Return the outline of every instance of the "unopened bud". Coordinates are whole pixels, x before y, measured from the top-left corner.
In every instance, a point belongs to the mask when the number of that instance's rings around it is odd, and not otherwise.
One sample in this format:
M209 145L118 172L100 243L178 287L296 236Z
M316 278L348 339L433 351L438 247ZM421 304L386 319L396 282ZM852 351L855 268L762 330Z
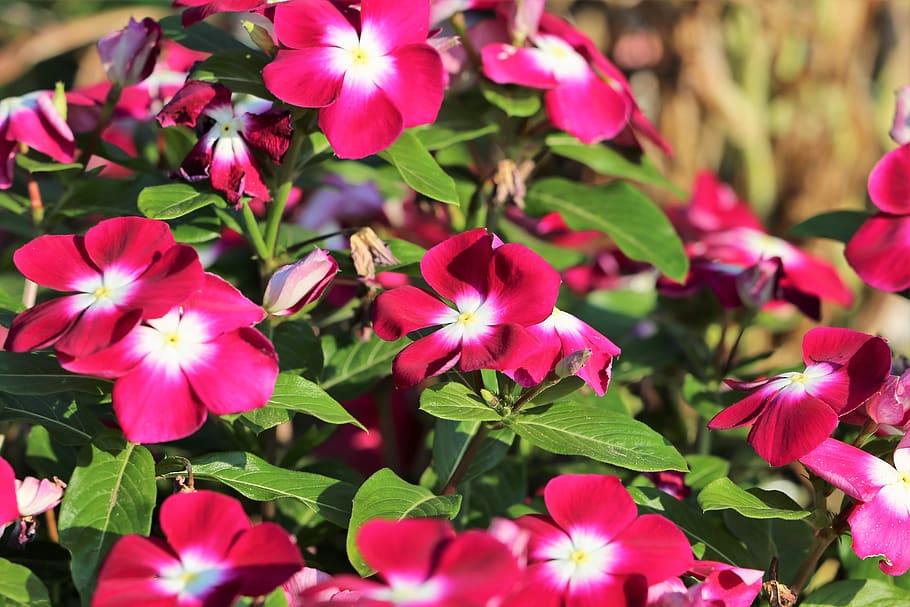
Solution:
M491 392L485 388L480 389L480 396L482 397L486 404L493 408L499 406L500 402L499 398Z
M308 304L317 300L324 292L338 270L338 263L325 251L317 248L296 263L279 268L270 279L267 285L263 300L264 310L274 316L287 316L295 313Z
M104 69L111 82L122 87L133 85L145 79L151 74L159 54L162 31L161 26L155 21L148 17L139 22L130 18L130 22L124 29L108 34L98 41L97 46Z
M274 25L268 19L261 15L254 13L249 13L249 17L242 21L242 25L249 35L252 42L259 48L269 56L273 56L277 51L277 47L274 34Z
M901 146L910 143L910 84L901 88L896 91L896 105L893 125L889 133L892 139Z
M779 290L779 284L782 272L781 258L776 257L768 259L761 259L753 265L747 268L735 277L736 289L740 299L747 308L756 309L761 307L768 302L776 298Z
M362 277L369 279L375 278L376 266L391 266L401 263L391 251L388 245L369 227L363 227L350 237L351 254L357 274Z
M559 378L563 378L575 375L587 364L593 353L589 347L581 350L573 352L562 359L558 362L555 368L555 373Z

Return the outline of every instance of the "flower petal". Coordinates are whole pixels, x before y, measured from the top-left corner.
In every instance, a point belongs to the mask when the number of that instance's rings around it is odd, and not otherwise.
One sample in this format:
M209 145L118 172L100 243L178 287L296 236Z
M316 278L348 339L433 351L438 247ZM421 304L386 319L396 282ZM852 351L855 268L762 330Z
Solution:
M481 334L470 338L466 336L462 338L461 358L459 367L465 371L470 371L482 369L512 369L521 365L538 346L538 342L529 331L520 325L510 323L499 325L490 326Z
M884 485L897 481L899 476L895 468L878 458L860 449L831 438L828 438L810 452L800 458L800 462L819 476L852 497L861 501L870 501Z
M50 300L39 304L18 314L12 321L3 349L15 352L23 352L45 348L55 343L76 321L82 311L78 301L73 295Z
M145 271L147 267L175 243L169 227L165 222L138 217L119 217L100 222L86 232L84 243L86 252L97 267L103 271L113 267L125 274L136 272L137 274Z
M87 356L97 353L122 339L140 323L142 316L141 310L135 309L123 309L116 307L107 307L89 306L78 319L61 337L55 344L55 350L71 357L80 357Z
M456 536L451 524L440 519L404 519L399 521L381 520L369 520L357 531L357 545L367 563L379 572L392 586L399 580L412 583L424 581L430 577L438 550Z
M453 314L453 310L438 299L421 289L410 285L405 285L381 293L373 302L372 313L374 330L381 339L392 341L396 340L415 330L441 324L445 316Z
M345 159L359 159L379 152L390 146L403 132L403 115L385 92L368 79L352 77L352 73L348 71L335 102L320 110L318 123L338 156Z
M197 430L205 421L206 409L192 393L188 380L179 369L173 370L153 362L144 361L127 374L116 380L113 391L113 405L116 416L128 440L139 443L152 443L165 442L188 436Z
M893 215L879 213L867 219L847 243L844 253L849 264L866 283L878 289L889 292L898 292L910 287L910 264L905 263L910 256L910 215Z
M280 50L275 59L264 67L262 74L265 85L276 97L290 104L302 107L324 107L330 105L336 98L341 88L345 72L344 67L349 60L349 51L335 47L313 47L294 50Z
M219 276L211 273L204 273L203 288L195 293L183 303L183 313L181 322L189 322L198 323L205 327L204 331L209 335L214 336L243 327L251 327L264 319L265 313L261 307L248 299L235 287Z
M226 562L230 567L233 575L240 579L239 594L247 596L257 596L267 594L292 577L304 564L299 550L289 534L279 525L267 522L258 524L240 534L227 553Z
M157 120L162 127L174 126L179 124L194 127L198 118L206 109L212 105L222 106L231 104L231 92L224 86L196 80L191 80L184 85L162 109L157 116Z
M14 253L13 260L16 267L25 277L40 285L59 291L79 291L79 285L85 281L99 276L99 270L89 257L85 249L83 237L70 235L43 235L25 244Z
M869 195L875 205L883 212L902 215L910 213L910 144L906 144L889 152L878 162L869 175L868 184Z
M274 163L280 165L289 145L293 130L290 112L273 110L257 114L248 113L243 116L244 125L243 137L251 147L267 154Z
M608 543L630 525L637 515L637 509L631 497L617 477L605 475L575 475L565 474L554 478L545 486L544 498L549 514L559 526L571 535L577 530L585 530L598 536L604 543Z
M159 520L163 532L173 550L183 559L189 554L213 564L223 563L228 566L227 557L232 545L237 538L251 528L250 522L240 502L228 496L211 491L199 490L193 493L181 493L173 494L165 500L160 509Z
M12 468L8 462L0 457L0 527L14 520L20 516L18 506L16 491L15 474Z
M136 535L129 535L119 539L109 552L100 571L96 588L92 600L92 607L121 607L127 604L132 604L153 607L176 607L176 595L162 587L158 580L160 572L170 567L179 566L179 560L163 541L153 538L147 538Z
M441 330L424 337L420 338L402 350L393 361L393 374L395 378L396 385L400 388L410 387L429 377L441 374L450 369L458 362L461 352L460 341L454 341Z
M426 43L429 29L429 2L425 0L415 0L411 2L403 3L398 0L364 0L361 4L361 42L387 52L407 44L418 43Z
M780 392L769 400L766 408L757 418L749 434L748 439L760 456L774 466L781 466L791 462L807 454L825 440L836 427L838 420L837 414L824 402L803 391L794 390Z
M899 481L885 487L871 500L857 506L848 519L853 537L853 549L860 558L882 555L890 562L883 561L879 565L881 570L890 575L897 576L904 574L910 567L910 503L905 483Z
M433 579L444 580L449 600L468 601L484 606L491 598L505 594L513 585L519 573L519 568L509 549L503 544L485 532L477 531L468 531L460 535L448 544L444 549L433 574Z
M326 0L306 0L304 1L280 3L275 7L275 32L280 42L286 46L297 49L325 46L340 46L344 48L353 48L357 43L357 33L354 27L344 16L335 5Z
M660 515L648 514L638 518L622 531L614 540L610 547L616 560L611 561L610 570L614 574L641 575L646 577L648 586L672 577L681 575L692 565L694 558L686 536L672 521Z
M550 316L556 303L560 282L559 274L549 263L526 246L514 243L509 243L496 248L492 255L487 299L500 310L499 322L512 323L528 326L542 322Z
M581 80L560 81L559 86L546 92L544 98L548 117L555 126L573 135L584 143L590 144L614 137L627 125L632 106L623 94L597 77L593 71L589 70L587 76Z
M191 246L180 244L167 249L163 255L155 261L135 283L123 302L125 306L142 307L143 318L150 319L158 318L165 315L174 307L186 302L191 294L199 290L205 282L203 269L197 253Z
M386 93L401 113L404 128L433 123L436 119L443 99L445 80L445 73L439 53L427 43L407 45L389 54L393 61L392 67L379 84L380 88Z
M484 46L481 52L484 75L497 83L505 84L510 83L538 89L549 89L557 86L558 82L551 66L547 64L543 52L533 48L518 48L509 44L501 43L494 43Z
M491 260L493 252L492 235L482 228L477 228L451 237L429 249L420 262L421 273L429 285L443 297L456 303L467 298L483 300L487 294Z

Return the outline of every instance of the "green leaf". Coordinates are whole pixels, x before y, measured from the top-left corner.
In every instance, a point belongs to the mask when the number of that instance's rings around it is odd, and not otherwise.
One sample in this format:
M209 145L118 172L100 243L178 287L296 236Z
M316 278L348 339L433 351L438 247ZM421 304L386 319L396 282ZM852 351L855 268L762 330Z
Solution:
M554 154L579 162L601 174L632 180L641 183L659 186L670 191L679 198L686 198L686 193L664 177L648 158L643 153L636 160L631 160L616 150L603 144L585 144L567 133L555 133L546 137L545 143Z
M804 607L906 607L910 602L910 591L890 585L882 581L870 580L843 580L826 585L806 596L800 605Z
M195 66L188 78L204 81L220 83L235 93L246 93L264 99L269 100L274 98L265 86L261 74L262 68L270 61L264 54L248 49L248 50L223 52L213 55Z
M786 495L778 491L770 491L754 488L747 491L739 487L727 478L720 478L710 483L699 493L698 502L703 511L707 511L731 509L748 518L762 519L775 518L786 520L799 520L811 515L809 511L803 510Z
M191 185L186 183L175 183L149 187L142 190L138 197L138 208L147 218L166 220L178 218L188 214L198 209L211 205L223 207L227 204L221 196L211 192L201 192Z
M52 607L46 588L40 579L27 568L4 559L0 559L0 604L4 607Z
M42 162L31 159L24 155L20 154L16 156L16 164L20 167L32 173L37 173L56 172L77 169L81 170L84 166L79 163L70 163Z
M511 85L500 85L484 81L481 84L481 90L485 99L511 117L531 117L541 109L541 94L537 90Z
M110 432L99 436L80 453L77 466L66 490L59 517L60 543L71 553L73 580L82 598L82 605L90 605L98 571L112 546L121 537L131 534L148 535L151 529L152 515L156 499L156 488L153 457L143 446L127 442L117 434Z
M209 53L217 53L223 51L237 51L250 50L244 44L226 32L207 23L200 22L186 28L183 28L180 15L170 15L159 20L164 37L193 50Z
M726 477L729 473L730 465L729 461L720 457L709 455L704 455L692 454L685 457L691 471L685 476L685 484L696 491L701 490L710 483L715 480Z
M341 424L350 423L364 430L364 426L357 420L340 404L316 384L302 377L286 373L280 373L277 378L273 394L268 404L274 406L311 415L321 420L334 424Z
M28 440L26 450L26 463L36 474L40 478L50 478L56 476L62 479L69 479L76 465L78 451L77 447L64 444L59 440L55 440L47 429L41 425L32 425L28 432Z
M490 421L497 421L501 419L500 415L477 395L463 384L455 382L447 382L440 384L436 384L423 391L420 397L420 409L438 418L458 421L467 420Z
M76 391L99 394L111 386L110 382L94 378L69 373L60 367L55 357L42 353L20 353L0 351L0 392L7 392L13 394L38 395L69 391Z
M457 143L477 139L485 135L498 132L499 128L497 124L491 122L478 125L477 119L466 118L462 120L450 120L442 122L438 120L431 125L415 128L414 132L422 144L430 151L434 151L446 148Z
M46 396L13 395L0 393L0 420L25 422L39 425L47 429L59 443L70 445L80 445L90 442L102 427L96 416L84 404L81 408L73 399L72 395L65 393Z
M347 526L351 513L351 502L356 488L351 484L317 474L283 469L268 463L253 454L241 452L223 452L191 459L194 478L215 480L234 489L244 496L257 501L265 501L282 498L292 498L301 502L328 521L342 527Z
M397 169L405 183L418 192L433 200L453 204L459 204L459 198L454 181L440 166L415 135L409 131L405 131L391 146L378 155Z
M548 178L534 183L526 197L527 211L534 216L541 216L551 211L558 211L571 229L579 230L597 229L609 235L620 249L631 259L650 263L667 276L678 281L685 280L689 262L680 239L664 213L646 196L628 183L615 182L603 187L595 187L579 184L560 178Z
M426 488L408 483L400 478L389 469L381 469L365 481L354 496L351 517L347 537L347 552L349 559L357 572L364 576L371 574L373 570L363 559L356 545L357 532L366 521L377 518L384 519L401 520L407 518L452 518L457 514L460 507L461 497L457 495L447 496L436 496Z
M662 436L643 423L625 415L570 401L566 401L527 410L512 418L506 419L506 424L518 435L541 448L554 453L566 455L581 455L594 460L637 471L687 470L686 462L676 449L665 441Z
M869 212L853 210L837 210L814 216L791 228L789 233L801 237L816 237L832 239L844 243L848 242L864 222L871 216Z
M257 435L269 429L291 420L293 416L292 412L286 409L272 406L265 406L238 414L223 415L222 417L245 427Z
M406 339L390 342L382 340L373 334L368 341L364 342L352 335L326 336L322 341L325 358L325 366L320 386L339 401L345 401L365 393L379 380L390 375L392 359L409 343Z
M278 355L280 368L284 372L290 372L316 380L321 376L323 368L323 354L320 341L309 324L305 320L300 319L283 322L276 327L271 337Z

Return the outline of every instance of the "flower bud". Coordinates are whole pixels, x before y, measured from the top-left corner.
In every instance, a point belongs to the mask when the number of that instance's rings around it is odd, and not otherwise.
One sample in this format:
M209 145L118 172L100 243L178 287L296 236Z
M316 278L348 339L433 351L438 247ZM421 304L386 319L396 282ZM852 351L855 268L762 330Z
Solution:
M910 84L901 88L896 91L896 105L893 125L889 133L892 139L901 146L910 143Z
M576 351L566 356L558 362L555 368L555 372L558 377L563 378L575 375L584 367L592 356L593 352L591 348L584 348L584 349Z
M257 13L249 13L246 19L241 22L242 27L246 30L249 35L252 42L259 48L268 55L274 56L278 49L275 39L274 24L264 16Z
M19 512L22 517L30 517L43 513L56 507L62 500L66 484L56 478L52 481L47 479L38 479L34 477L26 477L22 480L16 480L16 495Z
M325 251L317 248L304 258L293 264L281 267L273 275L267 285L262 305L268 313L274 316L287 316L295 313L321 296L338 270L338 263Z
M111 82L122 87L133 85L145 79L151 74L160 51L160 43L162 32L160 25L151 18L146 17L140 23L130 18L130 23L123 29L106 35L98 41L97 46L104 69Z
M782 271L781 261L779 257L775 257L768 259L761 259L737 275L735 279L736 290L742 303L748 308L753 309L759 308L770 301L777 298Z

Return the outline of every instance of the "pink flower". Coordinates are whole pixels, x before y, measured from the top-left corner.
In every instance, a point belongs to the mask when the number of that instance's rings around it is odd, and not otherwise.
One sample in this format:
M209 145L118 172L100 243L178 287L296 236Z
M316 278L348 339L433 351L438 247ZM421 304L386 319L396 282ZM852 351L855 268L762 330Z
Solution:
M294 314L305 306L315 301L323 294L338 271L338 263L326 251L316 248L304 258L293 264L283 266L276 270L267 284L263 300L263 306L268 314L275 316L285 316Z
M868 179L868 190L871 200L880 211L866 220L846 245L845 254L847 261L865 283L883 291L898 292L910 287L910 264L906 263L910 252L910 142L887 153L874 167Z
M91 356L78 358L63 355L59 357L62 366L72 372L115 379L113 394L114 411L127 439L134 442L150 443L174 440L191 434L203 424L208 410L216 414L238 413L264 406L272 394L278 371L277 358L272 344L252 326L263 319L265 312L227 282L213 274L205 274L204 286L183 303L157 318L147 319L112 347Z
M92 600L92 607L146 607L168 605L179 607L209 607L232 605L239 596L256 596L266 594L282 584L304 565L300 553L289 534L274 523L251 524L240 503L233 498L209 491L173 494L162 504L159 515L160 526L167 540L130 535L120 538L110 551L100 571L97 588Z
M520 517L515 523L531 532L527 566L517 588L503 603L503 607L550 607L596 605L609 605L613 607L632 607L645 605L649 586L685 572L693 562L692 552L684 535L672 522L660 515L638 516L634 502L617 477L600 475L562 475L551 480L543 492L549 516L529 515Z
M395 380L400 387L411 386L426 378L441 374L458 364L462 371L484 369L516 369L537 347L537 341L525 327L544 321L551 313L558 293L559 276L547 262L525 246L518 244L494 245L494 236L480 228L451 237L427 251L421 262L421 272L427 283L443 297L455 304L455 310L424 290L408 285L382 292L375 301L372 310L374 329L380 338L392 341L419 329L441 325L441 329L418 339L399 353L392 364Z
M709 561L696 561L688 573L697 578L699 582L687 588L682 583L665 585L660 591L654 593L656 586L649 590L648 607L750 607L762 588L763 571L736 567L724 563Z
M269 4L269 0L174 0L173 7L189 7L182 14L182 24L185 28L205 19L210 15L222 12L237 12L250 11L262 8Z
M878 424L878 433L903 435L910 422L910 369L899 375L889 375L880 389L863 403L862 407L843 420L858 425L864 425L868 419Z
M360 592L351 590L343 589L335 584L334 580L330 574L314 568L304 567L282 585L288 607L311 607L318 602L350 602L360 597Z
M89 229L84 236L64 235L47 235L38 237L17 250L12 258L16 266L26 277L42 286L75 294L49 300L21 313L13 320L5 345L5 349L19 352L54 346L58 353L73 356L86 356L108 347L123 337L144 318L160 317L202 285L203 271L194 248L176 244L166 222L135 217L120 217L103 221Z
M910 143L910 85L906 85L896 91L896 103L894 119L892 127L889 133L891 137L897 144L902 145Z
M893 455L894 466L862 450L830 438L799 460L816 474L859 502L849 515L848 522L852 533L854 551L862 560L871 556L881 556L880 569L888 575L900 576L910 569L910 463L910 435L906 435L899 443Z
M738 390L758 389L718 414L707 424L710 429L726 429L752 425L748 439L760 456L774 466L781 466L804 456L828 437L838 423L838 417L854 410L879 389L890 371L891 363L890 349L883 339L847 329L820 327L807 332L803 342L803 358L807 368L801 372L790 372L749 383L726 379L727 384Z
M14 169L14 159L21 143L61 162L72 162L75 154L75 141L72 131L55 106L53 99L54 91L37 91L18 97L12 97L0 100L0 189L8 189L12 184Z
M20 517L17 498L15 473L9 463L4 459L0 457L0 528Z
M141 22L137 22L131 17L128 25L123 29L109 34L100 39L97 44L103 67L110 81L122 87L136 84L151 75L159 54L162 31L161 26L151 18L146 17Z
M17 540L20 546L24 545L34 538L37 530L37 523L33 517L55 508L62 500L66 484L55 477L53 481L45 479L38 479L34 477L26 477L22 480L15 479L15 496L19 520L14 528L18 528ZM2 535L4 524L0 520L0 535Z
M253 149L263 152L276 164L280 164L290 142L292 131L289 113L273 110L260 113L238 113L231 103L231 92L222 85L190 80L158 114L158 121L163 127L181 124L193 127L201 115L212 119L214 123L199 140L181 164L180 174L189 181L197 181L209 178L213 189L224 193L229 201L236 204L245 195L268 200L272 197L263 180L261 171L252 154Z
M434 122L443 98L444 72L438 52L426 42L429 28L429 0L363 0L359 11L343 11L327 0L297 0L278 5L275 10L275 31L280 42L291 49L279 50L275 60L264 68L263 77L267 88L280 99L295 106L320 108L318 122L338 156L345 158L361 158L378 152L390 146L406 128Z
M581 369L574 373L586 382L598 396L603 396L607 389L611 376L613 358L620 354L620 349L608 339L578 318L555 307L549 317L541 323L528 327L528 331L538 340L539 345L534 353L522 362L520 366L505 372L523 386L532 386L541 382L556 366L559 361L576 352L590 351L590 357Z
M508 548L490 535L481 531L468 531L456 536L449 521L433 519L406 519L398 521L370 520L358 530L357 543L365 561L381 575L386 584L350 576L337 576L325 584L355 592L333 596L330 604L348 604L366 607L484 607L492 600L508 592L520 571Z

